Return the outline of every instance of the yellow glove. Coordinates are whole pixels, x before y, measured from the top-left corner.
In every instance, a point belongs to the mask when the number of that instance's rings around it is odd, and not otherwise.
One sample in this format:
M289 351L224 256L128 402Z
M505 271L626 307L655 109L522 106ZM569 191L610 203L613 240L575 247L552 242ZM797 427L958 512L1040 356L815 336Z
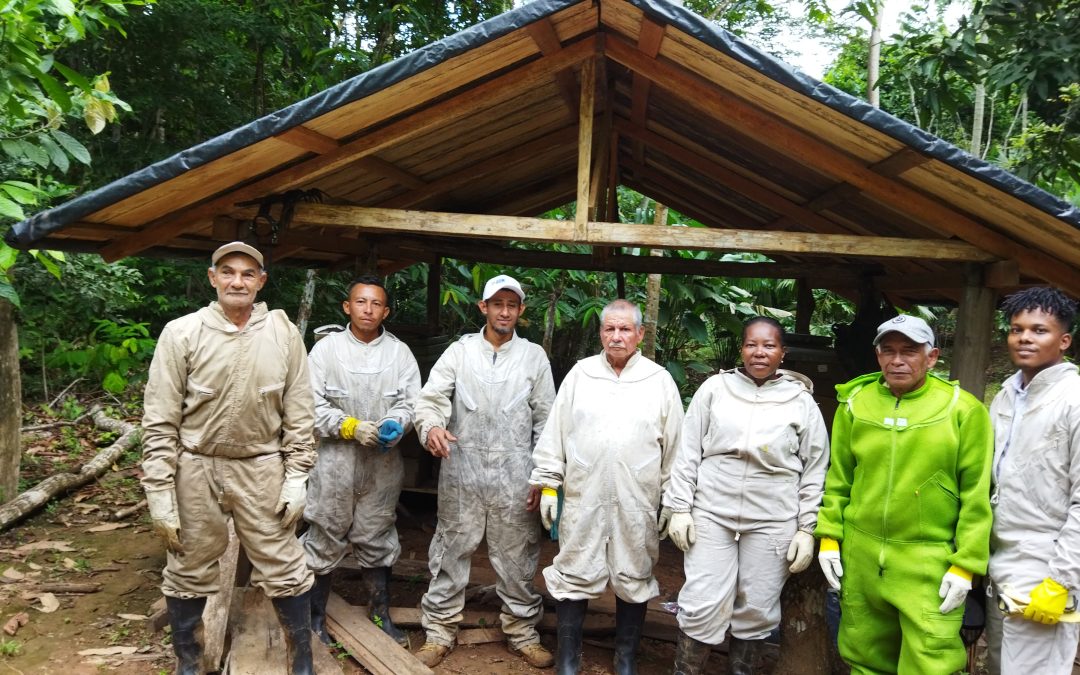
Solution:
M1024 618L1044 624L1054 624L1058 622L1065 610L1068 598L1068 589L1048 577L1031 591L1030 596L1031 600L1023 613Z

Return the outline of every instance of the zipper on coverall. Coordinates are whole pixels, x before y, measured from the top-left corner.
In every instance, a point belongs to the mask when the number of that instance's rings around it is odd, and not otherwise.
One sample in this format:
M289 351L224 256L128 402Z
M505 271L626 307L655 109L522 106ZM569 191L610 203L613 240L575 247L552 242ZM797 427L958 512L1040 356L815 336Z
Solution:
M882 519L881 541L878 560L879 570L879 576L883 576L886 561L885 554L887 535L887 525L889 505L893 487L896 449L898 435L900 426L898 417L894 416L892 420L890 439L890 446L888 480ZM899 410L901 399L897 398L894 407L894 413Z
M744 469L741 485L744 487L740 492L740 499L739 508L736 521L736 529L734 539L735 543L739 541L741 536L741 528L743 509L745 501L746 483L748 472L749 459L743 461ZM750 450L750 441L751 429L753 429L754 414L757 409L760 396L760 391L754 391L754 404L750 409L750 415L745 426L746 432L742 446L749 455Z

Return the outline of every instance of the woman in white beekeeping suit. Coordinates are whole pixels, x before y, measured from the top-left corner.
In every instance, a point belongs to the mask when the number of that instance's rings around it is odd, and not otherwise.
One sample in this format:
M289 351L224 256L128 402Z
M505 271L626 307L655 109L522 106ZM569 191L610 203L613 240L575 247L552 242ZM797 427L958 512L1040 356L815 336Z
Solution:
M789 574L804 571L813 559L815 526L829 457L827 429L812 394L812 383L800 374L779 369L786 352L783 327L774 319L758 316L744 325L741 352L743 366L713 375L695 393L684 420L681 439L663 504L672 511L668 535L684 553L685 584L679 594L679 634L674 671L683 675L702 675L712 646L721 643L730 625L729 670L734 675L754 674L754 662L763 641L780 623L780 593Z

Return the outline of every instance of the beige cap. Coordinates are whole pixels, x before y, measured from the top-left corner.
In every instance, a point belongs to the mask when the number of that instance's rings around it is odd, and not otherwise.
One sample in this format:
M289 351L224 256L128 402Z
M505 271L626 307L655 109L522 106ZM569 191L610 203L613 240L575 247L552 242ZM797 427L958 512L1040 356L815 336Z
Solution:
M260 268L264 266L264 259L262 254L255 248L241 241L235 241L224 245L215 250L211 257L212 265L216 265L221 258L232 253L242 253L251 257L259 264Z

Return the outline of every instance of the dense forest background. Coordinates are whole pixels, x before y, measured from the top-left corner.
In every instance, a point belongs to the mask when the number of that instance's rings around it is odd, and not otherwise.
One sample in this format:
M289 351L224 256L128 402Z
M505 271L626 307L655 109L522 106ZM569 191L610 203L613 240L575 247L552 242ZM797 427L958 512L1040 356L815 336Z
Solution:
M0 230L32 213L99 186L522 3L509 0L436 1L317 0L11 0L0 13ZM883 0L835 6L820 0L686 0L685 6L785 60L796 56L791 46L800 35L836 46L836 57L823 79L1075 203L1080 199L1080 0L987 0L963 5L960 23L945 23L949 1L906 4L897 34L880 36ZM165 322L211 300L204 263L132 258L108 265L94 255L15 251L0 242L0 322L16 324L24 410L62 414L67 399L57 393L110 396L119 404L137 397L156 336ZM697 374L735 364L734 336L744 317L765 311L792 326L797 291L792 281L666 276L662 282L656 353L690 394ZM522 331L564 361L593 351L597 311L616 293L615 276L605 273L508 268L527 283L534 302ZM472 302L494 267L449 260L444 263L442 332L450 336L480 325ZM388 282L397 300L392 322L422 324L426 267L418 265L395 274ZM261 298L295 315L307 276L306 269L275 268ZM340 321L340 301L350 273L318 276L310 326ZM849 300L818 289L811 333L830 337L833 324L849 321L854 308ZM654 222L658 205L640 194L620 188L620 218L625 222ZM647 277L628 273L625 280L628 298L644 302ZM908 308L926 314L947 336L952 318L945 308ZM674 252L678 255L731 260L748 256ZM571 203L549 217L573 217ZM677 212L667 212L668 222L690 222Z

